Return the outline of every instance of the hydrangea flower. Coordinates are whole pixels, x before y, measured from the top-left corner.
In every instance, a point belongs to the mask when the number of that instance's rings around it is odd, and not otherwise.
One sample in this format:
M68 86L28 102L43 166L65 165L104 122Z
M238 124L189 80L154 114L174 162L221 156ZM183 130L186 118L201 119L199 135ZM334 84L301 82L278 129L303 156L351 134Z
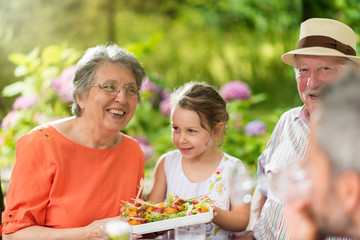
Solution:
M3 129L5 131L9 129L11 125L15 123L19 117L19 111L13 110L9 112L4 118L1 123L1 129Z
M171 91L167 89L163 89L160 95L160 99L162 100L169 99L171 94Z
M6 139L6 137L4 136L0 136L0 145L3 145Z
M256 136L266 132L266 128L265 124L261 121L257 120L256 120L249 122L245 127L245 131L248 136Z
M63 70L59 77L53 79L51 85L51 86L62 100L65 102L70 102L73 100L72 98L73 80L75 72L75 66L71 66Z
M34 95L30 95L26 96L21 96L16 99L13 105L13 109L16 110L25 110L34 106L35 106L38 100L38 96Z
M141 91L145 92L146 91L150 91L156 93L157 95L161 95L162 91L160 87L159 87L155 84L152 82L151 82L149 78L145 78L143 82L142 81Z
M146 159L148 159L152 157L153 155L154 157L154 151L149 142L146 138L138 136L133 137L136 139L139 144L141 148L144 153Z
M169 97L161 101L160 106L160 110L163 115L169 117L171 113L170 103L170 99Z
M250 88L249 87L246 83L236 80L237 81L232 81L225 84L220 90L220 92L224 99L227 101L239 99L241 100L245 100L249 99L251 92Z
M40 124L45 123L46 119L47 119L45 114L43 113L35 113L33 118L34 122L37 122L35 123Z

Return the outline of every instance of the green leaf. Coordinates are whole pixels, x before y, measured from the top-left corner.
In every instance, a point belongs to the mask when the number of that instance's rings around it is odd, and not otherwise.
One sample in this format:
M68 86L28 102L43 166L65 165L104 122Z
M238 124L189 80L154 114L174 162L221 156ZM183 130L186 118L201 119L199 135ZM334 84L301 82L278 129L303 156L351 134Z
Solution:
M20 81L19 81L17 82L16 82L6 86L3 90L2 93L2 95L6 97L10 97L14 96L18 94L23 90L24 82Z
M27 61L27 56L25 54L15 53L16 54L11 54L9 57L9 61L10 61L15 64L18 65L26 65Z
M34 50L27 55L27 60L31 62L32 61L36 59L38 57L39 53L39 48L35 48Z
M17 77L21 77L26 75L28 71L27 72L27 67L26 67L22 65L17 67L16 67L14 75Z
M41 57L44 64L47 65L55 64L60 63L61 57L61 53L62 51L59 46L53 45L47 47L43 50L42 55Z

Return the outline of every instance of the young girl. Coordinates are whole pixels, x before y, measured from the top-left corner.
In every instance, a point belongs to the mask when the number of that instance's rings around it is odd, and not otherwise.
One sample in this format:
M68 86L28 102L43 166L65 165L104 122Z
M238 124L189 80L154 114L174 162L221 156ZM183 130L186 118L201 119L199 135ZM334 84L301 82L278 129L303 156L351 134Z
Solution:
M216 90L207 84L201 83L190 82L181 87L171 95L171 116L172 138L173 143L177 150L171 151L163 155L159 160L156 166L154 174L154 182L147 200L157 202L166 201L169 194L173 193L184 199L190 198L205 194L214 202L223 201L216 206L216 213L212 223L207 225L207 239L231 239L238 234L233 233L245 230L249 217L249 204L238 206L233 206L230 202L230 177L232 168L237 164L242 164L239 159L222 152L219 148L221 145L227 122L229 117L226 108L226 103Z

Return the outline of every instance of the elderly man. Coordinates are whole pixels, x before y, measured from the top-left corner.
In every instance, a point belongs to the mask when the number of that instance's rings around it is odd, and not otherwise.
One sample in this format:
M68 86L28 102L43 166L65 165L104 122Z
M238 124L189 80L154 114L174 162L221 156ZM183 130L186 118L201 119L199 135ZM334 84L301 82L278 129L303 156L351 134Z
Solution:
M360 240L360 165L358 152L360 148L360 73L350 72L324 89L321 106L312 120L309 148L309 153L304 165L312 185L306 198L291 200L287 203L286 220L287 230L292 239L306 240L319 239L327 235L346 235Z
M259 177L264 176L270 177L278 173L287 166L292 163L307 156L308 143L309 139L309 122L312 114L318 105L320 92L325 83L330 82L342 73L348 65L356 65L360 64L360 58L356 56L356 37L354 31L346 25L340 22L329 19L314 18L306 21L301 24L299 41L295 50L284 54L281 58L283 62L295 68L297 86L300 97L304 104L303 106L292 109L283 114L278 122L268 143L267 147L258 159L258 173ZM248 234L240 239L261 239L265 240L280 239L290 239L286 234L284 223L284 200L276 194L271 184L265 188L260 186L256 187L252 204L252 210Z

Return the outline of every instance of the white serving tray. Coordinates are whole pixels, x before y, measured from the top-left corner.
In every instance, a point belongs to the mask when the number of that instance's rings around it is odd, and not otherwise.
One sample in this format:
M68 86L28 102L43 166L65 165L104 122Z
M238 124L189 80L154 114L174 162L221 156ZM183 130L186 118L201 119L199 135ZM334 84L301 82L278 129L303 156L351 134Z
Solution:
M177 228L178 227L186 226L195 224L206 223L211 221L213 217L213 211L208 211L210 212L195 214L197 215L186 216L175 218L164 220L154 222L131 226L132 232L132 233L139 234L143 234L168 230Z

